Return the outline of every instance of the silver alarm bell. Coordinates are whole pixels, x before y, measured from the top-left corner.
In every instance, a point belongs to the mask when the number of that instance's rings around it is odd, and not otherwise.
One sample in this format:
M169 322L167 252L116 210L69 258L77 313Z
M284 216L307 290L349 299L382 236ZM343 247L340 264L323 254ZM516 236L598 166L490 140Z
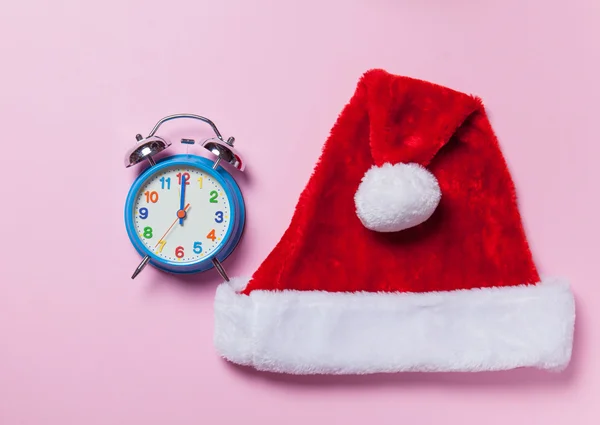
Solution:
M202 143L202 146L218 158L217 159L213 168L216 168L220 162L225 162L229 164L240 171L244 171L245 165L239 153L235 150L233 146L235 139L231 136L227 141L217 138L208 139Z
M136 138L138 142L126 153L124 163L127 169L128 168L137 164L147 159L154 166L154 161L153 156L163 151L169 147L171 143L159 137L155 136L144 138L138 134Z

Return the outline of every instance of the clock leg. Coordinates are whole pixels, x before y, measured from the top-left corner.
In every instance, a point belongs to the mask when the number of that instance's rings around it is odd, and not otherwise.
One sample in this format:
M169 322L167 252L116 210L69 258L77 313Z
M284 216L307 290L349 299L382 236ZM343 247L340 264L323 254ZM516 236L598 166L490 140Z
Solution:
M149 256L145 256L141 262L137 267L132 276L131 275L131 279L134 279L144 268L147 264L149 262L150 258Z
M217 270L223 279L227 282L229 282L229 279L222 265L219 261L218 259L214 258L213 257L212 262L214 266Z

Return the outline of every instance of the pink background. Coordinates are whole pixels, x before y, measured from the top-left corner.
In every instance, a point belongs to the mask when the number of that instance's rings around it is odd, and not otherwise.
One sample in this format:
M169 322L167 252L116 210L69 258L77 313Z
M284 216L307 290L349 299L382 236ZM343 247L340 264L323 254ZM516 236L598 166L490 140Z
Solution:
M0 425L129 424L338 423L353 424L443 423L480 424L597 424L600 387L600 285L598 281L598 244L600 233L597 217L600 145L597 124L600 111L600 4L597 0L549 1L395 1L389 0L276 2L258 1L29 0L4 2L0 10L0 122L3 138L0 224ZM240 181L247 200L249 224L241 246L225 264L231 275L250 274L270 251L287 226L299 194L308 179L330 129L363 72L374 67L432 81L483 97L518 187L521 211L541 273L570 277L577 296L578 318L572 366L562 375L528 370L475 374L409 374L363 377L291 377L261 374L232 366L217 358L212 345L212 300L219 277L213 272L191 278L173 278L148 268L133 282L129 277L139 260L126 236L122 215L124 199L136 172L122 167L123 155L138 132L147 133L161 116L178 112L200 113L213 119L225 135L234 135L250 167ZM209 136L208 128L186 122L167 126L162 134L173 138Z

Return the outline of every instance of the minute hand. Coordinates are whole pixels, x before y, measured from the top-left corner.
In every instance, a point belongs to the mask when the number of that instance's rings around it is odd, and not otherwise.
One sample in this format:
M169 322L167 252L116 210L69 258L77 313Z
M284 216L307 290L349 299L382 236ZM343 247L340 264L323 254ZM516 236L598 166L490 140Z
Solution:
M181 191L180 202L180 206L179 211L184 211L185 199L185 190L186 182L185 175L183 172L181 175L181 188L180 193ZM179 224L183 226L184 217L186 216L183 216L179 218Z

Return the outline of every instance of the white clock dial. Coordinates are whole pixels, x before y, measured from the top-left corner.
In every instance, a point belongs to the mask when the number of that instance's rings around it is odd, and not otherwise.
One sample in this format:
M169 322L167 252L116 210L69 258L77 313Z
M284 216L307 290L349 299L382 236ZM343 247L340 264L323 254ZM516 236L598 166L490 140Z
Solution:
M231 207L230 202L221 184L212 176L195 167L174 166L162 170L150 176L140 189L134 203L133 220L137 234L144 245L157 256L167 261L184 264L196 262L210 255L224 242L231 224ZM186 183L184 192L183 209L181 207L181 181Z

